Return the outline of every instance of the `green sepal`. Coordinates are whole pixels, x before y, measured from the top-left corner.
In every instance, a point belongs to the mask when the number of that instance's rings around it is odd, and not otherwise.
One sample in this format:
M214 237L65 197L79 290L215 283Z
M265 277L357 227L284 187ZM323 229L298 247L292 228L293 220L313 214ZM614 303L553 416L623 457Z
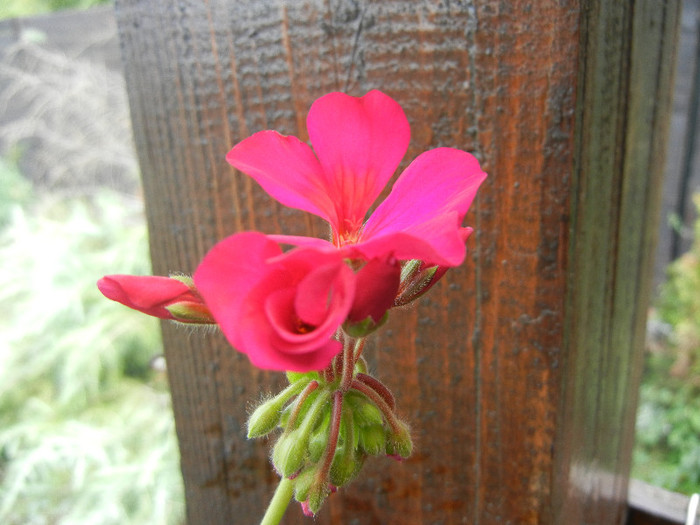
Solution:
M355 322L346 321L343 325L343 329L347 335L353 338L363 338L375 331L385 324L389 316L389 311L387 310L379 321L377 322L370 316L361 321Z

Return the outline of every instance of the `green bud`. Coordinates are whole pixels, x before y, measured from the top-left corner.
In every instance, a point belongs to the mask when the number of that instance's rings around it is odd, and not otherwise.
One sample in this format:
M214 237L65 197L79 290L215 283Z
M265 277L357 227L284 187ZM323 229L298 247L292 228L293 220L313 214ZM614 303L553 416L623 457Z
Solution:
M309 509L314 515L318 513L323 503L330 493L330 490L327 483L319 483L319 480L315 479L314 478L308 492L308 498L307 500Z
M341 487L356 477L364 464L365 455L356 453L352 445L344 444L338 447L330 470L330 482L337 487Z
M371 401L365 395L358 392L351 391L346 394L345 398L347 402L352 409L355 423L360 427L364 427L378 425L382 425L384 420L381 410Z
M292 430L287 428L273 448L272 459L276 469L282 476L288 477L296 473L302 466L308 455L309 442L311 432L316 426L321 416L331 408L328 402L331 393L325 389L317 389L307 398L297 421L300 421L297 428Z
M273 449L272 456L272 460L276 470L283 477L290 477L300 470L306 458L307 452L307 440L300 429L281 435Z
M253 411L248 420L247 426L248 430L247 437L250 439L260 437L266 435L270 432L279 424L282 414L282 410L285 404L293 397L303 390L305 383L299 382L289 386L272 399L264 402Z
M404 459L410 457L412 450L412 442L408 426L404 423L399 421L398 424L399 428L397 432L391 430L387 432L386 449L387 455L397 455Z
M307 500L310 489L315 477L316 473L315 467L303 469L292 481L294 485L294 496L296 501L302 502Z
M327 412L322 423L312 432L309 442L309 456L310 462L315 463L319 461L327 445L330 423L330 412Z
M384 426L374 425L359 429L359 447L369 455L379 456L386 453L387 434Z
M339 443L334 455L329 474L330 482L334 485L340 487L353 479L361 469L365 456L356 454L356 446L357 434L354 423L354 417L353 412L349 404L344 403L342 414L342 418Z
M429 288L438 270L438 266L434 266L425 268L422 267L423 263L419 260L411 260L404 264L402 268L399 292L394 302L394 306L403 306L422 296Z

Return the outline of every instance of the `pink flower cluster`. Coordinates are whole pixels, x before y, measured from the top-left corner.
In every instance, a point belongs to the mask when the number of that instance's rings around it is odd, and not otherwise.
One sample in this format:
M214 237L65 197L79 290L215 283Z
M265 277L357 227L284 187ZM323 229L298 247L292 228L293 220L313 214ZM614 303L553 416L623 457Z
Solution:
M271 131L260 131L236 145L226 157L230 164L255 179L270 195L284 205L319 215L331 225L330 241L315 238L244 232L225 238L206 255L194 274L194 286L210 313L232 345L260 368L303 372L325 368L342 347L334 336L341 326L368 320L378 324L399 294L401 265L408 260L420 260L422 267L438 267L439 276L447 268L459 265L466 255L465 241L471 231L461 223L485 175L473 155L451 148L437 148L419 155L398 178L387 198L366 218L368 211L401 162L410 141L410 126L400 105L384 93L373 91L359 98L333 92L314 101L307 118L307 129L313 148L296 138ZM284 252L279 244L293 245L291 250Z

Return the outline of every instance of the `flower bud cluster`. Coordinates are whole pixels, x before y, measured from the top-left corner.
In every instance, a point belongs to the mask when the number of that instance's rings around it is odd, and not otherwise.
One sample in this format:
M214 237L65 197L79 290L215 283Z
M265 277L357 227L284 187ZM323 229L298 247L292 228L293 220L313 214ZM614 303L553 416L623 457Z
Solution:
M396 416L393 396L386 387L375 378L366 374L366 366L361 358L355 363L348 359L344 362L352 365L352 373L343 372L341 362L339 373L335 373L332 364L327 371L304 373L288 373L289 386L273 398L266 400L251 413L248 423L248 438L266 436L277 428L283 429L272 450L272 462L279 475L292 481L295 498L308 516L317 513L328 495L354 479L369 456L389 456L401 459L410 457L412 446L408 426ZM345 344L345 351L353 351L352 345Z

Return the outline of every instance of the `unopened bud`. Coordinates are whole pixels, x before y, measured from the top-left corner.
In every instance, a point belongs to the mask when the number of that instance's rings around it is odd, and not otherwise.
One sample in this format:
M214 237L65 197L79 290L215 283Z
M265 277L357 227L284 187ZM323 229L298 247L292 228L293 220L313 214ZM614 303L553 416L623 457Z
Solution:
M386 448L386 454L392 456L398 456L404 459L410 457L412 450L412 442L409 429L405 423L398 421L397 423L399 428L395 431L390 429L387 433Z
M330 470L330 482L337 487L341 487L355 478L363 466L365 455L356 453L352 443L346 443L338 447Z
M302 470L293 480L294 486L294 497L299 503L306 501L308 498L309 491L316 475L316 469L313 467Z
M355 423L360 427L364 427L377 425L382 426L384 419L381 410L371 401L364 395L358 392L350 391L345 398L347 402L352 409Z
M273 398L264 402L256 408L250 416L247 424L248 430L247 437L250 439L260 437L265 435L272 431L280 422L284 405L293 397L299 393L307 384L299 382L289 386Z
M305 437L300 429L281 435L273 449L272 456L272 460L276 470L282 477L290 477L299 471L303 465L307 454L308 436Z
M385 454L386 450L387 434L384 426L374 425L359 429L359 446L366 454L377 456Z
M330 414L328 413L321 424L313 431L309 440L309 456L310 462L315 463L319 461L327 445L330 423Z

